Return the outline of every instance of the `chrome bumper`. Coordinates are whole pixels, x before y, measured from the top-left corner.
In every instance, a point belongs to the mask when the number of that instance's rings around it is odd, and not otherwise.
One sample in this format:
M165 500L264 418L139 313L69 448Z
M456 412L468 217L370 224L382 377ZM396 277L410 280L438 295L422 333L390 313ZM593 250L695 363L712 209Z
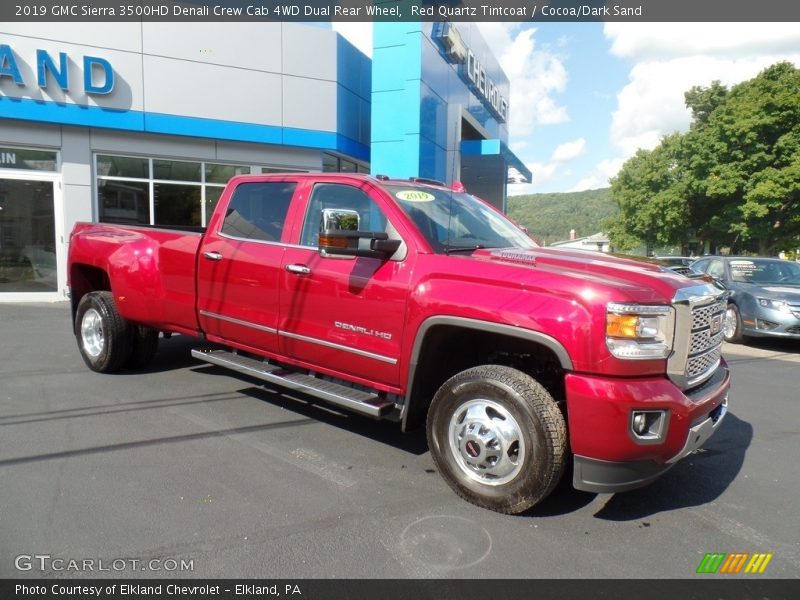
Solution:
M727 412L728 406L728 399L726 395L721 404L704 420L689 429L686 442L683 448L673 457L666 461L669 464L673 464L684 458L702 446L713 434L717 429L723 420Z

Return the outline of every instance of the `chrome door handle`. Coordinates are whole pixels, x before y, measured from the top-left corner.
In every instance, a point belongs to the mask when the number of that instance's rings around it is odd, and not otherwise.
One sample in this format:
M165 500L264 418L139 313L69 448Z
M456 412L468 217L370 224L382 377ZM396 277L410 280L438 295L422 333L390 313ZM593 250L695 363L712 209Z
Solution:
M300 275L307 275L311 273L311 269L304 265L298 264L288 264L285 268L288 272Z
M203 253L203 257L209 260L214 261L219 261L223 258L222 254L216 251L206 251L204 252Z

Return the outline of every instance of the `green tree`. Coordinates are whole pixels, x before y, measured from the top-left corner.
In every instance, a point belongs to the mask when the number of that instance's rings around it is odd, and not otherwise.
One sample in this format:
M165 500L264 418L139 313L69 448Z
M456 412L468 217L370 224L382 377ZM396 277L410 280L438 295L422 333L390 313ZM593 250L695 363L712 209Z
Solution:
M676 133L663 138L659 146L651 150L640 150L624 164L621 170L611 181L611 193L620 210L620 217L606 220L604 224L615 248L623 251L631 249L644 243L649 248L683 242L688 237L688 205L685 197L684 170L680 162L682 147L682 136Z
M753 79L736 85L712 111L705 122L695 121L693 129L686 135L687 163L689 170L691 216L702 236L715 238L740 250L754 250L761 254L770 254L786 247L796 246L800 228L798 213L800 206L800 71L789 63L779 63L766 69Z
M609 222L608 231L615 246L624 249L636 245L637 240L648 245L685 243L691 233L716 245L728 245L735 251L755 251L764 255L797 247L800 242L800 71L789 63L779 63L766 69L753 79L727 89L715 80L708 88L694 87L684 95L694 119L688 132L666 136L658 147L650 151L641 150L627 162L612 182L611 194L621 211L620 219Z
M692 127L701 127L707 124L711 114L725 99L728 93L727 87L723 86L720 81L716 80L707 88L700 86L694 86L684 94L685 102L686 106L691 109L693 117Z

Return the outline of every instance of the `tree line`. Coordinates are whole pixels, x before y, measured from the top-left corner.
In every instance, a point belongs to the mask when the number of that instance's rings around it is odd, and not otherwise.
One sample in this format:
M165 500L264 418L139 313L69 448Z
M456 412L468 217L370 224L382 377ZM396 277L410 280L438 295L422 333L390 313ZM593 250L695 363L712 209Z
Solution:
M639 150L611 181L611 197L619 208L619 215L602 223L615 248L622 251L645 244L648 248L677 244L685 248L691 243L711 245L712 251L726 246L733 253L755 252L761 255L772 255L782 250L793 250L800 246L800 71L790 63L782 62L769 67L752 79L728 88L717 81L706 87L696 86L685 93L685 101L693 116L688 132L667 134L653 150Z
M610 218L619 212L611 198L609 188L563 193L540 193L508 197L508 214L511 219L527 228L530 235L541 244L549 245L555 242L569 239L570 230L575 229L577 237L584 237L601 232L604 219Z

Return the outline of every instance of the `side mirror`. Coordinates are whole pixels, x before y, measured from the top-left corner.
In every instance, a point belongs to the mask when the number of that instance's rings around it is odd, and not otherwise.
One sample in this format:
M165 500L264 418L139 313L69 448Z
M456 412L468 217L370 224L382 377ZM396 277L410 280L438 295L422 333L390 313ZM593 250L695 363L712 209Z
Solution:
M389 239L388 234L381 232L362 231L359 229L360 221L359 215L356 211L337 209L323 209L322 214L319 238L319 252L321 256L343 256L376 258L387 261L401 246L401 240Z
M360 216L358 212L354 210L344 209L333 209L330 208L322 210L320 232L327 231L358 231L360 228Z

